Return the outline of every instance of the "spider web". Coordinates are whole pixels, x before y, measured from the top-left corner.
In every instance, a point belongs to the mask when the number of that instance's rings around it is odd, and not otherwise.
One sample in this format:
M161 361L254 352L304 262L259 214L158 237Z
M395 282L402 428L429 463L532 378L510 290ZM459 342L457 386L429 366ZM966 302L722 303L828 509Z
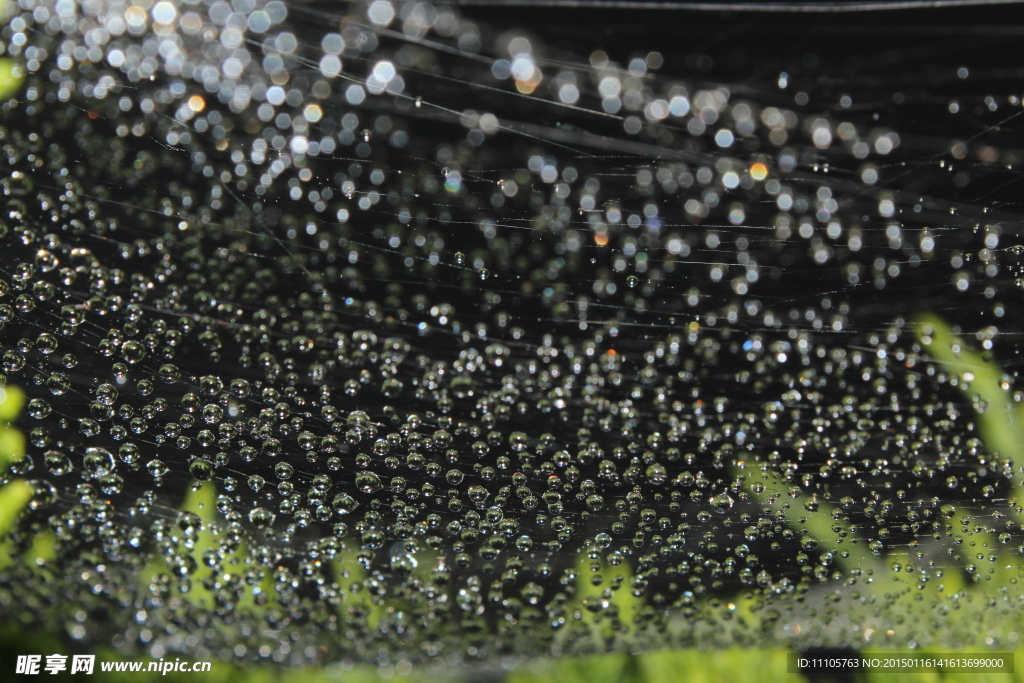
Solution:
M847 535L886 561L917 563L926 578L939 574L945 504L990 516L1003 544L1018 546L1013 453L996 453L975 418L993 406L926 348L933 313L1000 369L1000 389L1016 411L1021 263L1019 69L1005 57L1023 29L981 9L968 25L955 10L911 13L916 25L862 13L849 22L787 14L620 13L608 8L509 10L376 1L339 7L313 3L38 3L25 0L4 29L5 50L28 67L24 89L3 107L3 361L8 383L26 389L29 452L10 474L32 479L38 491L14 538L23 550L35 534L53 534L67 603L92 606L70 637L95 644L130 631L122 649L201 654L223 647L268 648L278 661L471 657L595 649L588 635L611 623L610 647L629 648L658 631L661 643L744 642L736 631L705 633L699 605L755 593L790 609L792 623L811 624L806 642L848 645L862 639L785 601L852 578L835 560ZM47 603L52 579L12 574L4 598L39 620L46 610L14 596L25 590ZM184 610L186 623L239 618L246 635L230 626L191 643L167 626ZM760 498L747 469L779 478L775 498ZM146 639L112 605L145 607ZM932 618L893 639L941 639ZM761 642L793 642L774 621L755 636ZM632 623L612 608L633 599L646 616ZM200 508L189 506L201 490L217 492ZM948 638L976 638L966 625Z

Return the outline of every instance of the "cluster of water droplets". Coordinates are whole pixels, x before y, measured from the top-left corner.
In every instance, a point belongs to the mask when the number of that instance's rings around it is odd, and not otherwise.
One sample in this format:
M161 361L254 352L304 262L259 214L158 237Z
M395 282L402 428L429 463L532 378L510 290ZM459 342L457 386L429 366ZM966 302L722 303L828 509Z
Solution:
M816 107L780 88L738 95L725 85L676 79L657 51L618 64L603 51L569 57L523 32L497 30L440 5L379 0L338 10L278 2L23 2L3 30L5 51L25 62L29 75L22 93L3 106L0 306L4 380L27 391L28 454L8 474L31 479L37 489L17 542L53 533L67 600L87 606L67 629L72 638L133 648L291 661L345 657L391 661L627 646L638 632L667 643L696 638L702 618L739 595L794 609L805 596L857 580L841 567L849 532L876 557L898 552L925 582L956 506L1003 511L1021 466L984 445L974 419L990 407L925 350L915 313L938 309L991 358L1014 358L1021 251L1017 213L958 198L959 190L1011 169L1017 158L982 139L924 138L866 110ZM0 599L39 619L54 596L51 583L13 572ZM990 522L1008 548L1022 542L1011 513ZM1014 371L1000 380L1012 403L1021 401ZM753 637L774 639L778 610Z

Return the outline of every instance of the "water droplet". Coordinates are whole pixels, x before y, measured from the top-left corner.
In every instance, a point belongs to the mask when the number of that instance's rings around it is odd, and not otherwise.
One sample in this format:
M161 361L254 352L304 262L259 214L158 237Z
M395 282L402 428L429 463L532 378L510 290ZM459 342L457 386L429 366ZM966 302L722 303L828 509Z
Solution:
M93 476L98 476L110 473L115 468L115 460L111 453L105 449L96 447L90 447L85 450L83 457L83 468Z
M273 524L276 518L274 513L262 507L255 507L249 511L248 516L249 521L258 529L265 529Z
M213 464L208 460L204 458L197 458L190 463L189 470L192 476L199 481L208 481L213 478L215 472Z
M365 471L360 473L356 476L355 483L358 489L367 494L375 492L380 489L381 485L380 479L377 474L369 471Z
M734 502L733 498L726 493L723 492L716 495L711 498L710 503L714 511L720 513L725 513L733 507Z
M120 351L121 355L128 363L135 364L143 360L146 354L145 347L139 342L132 340L127 340L121 347Z
M343 515L351 514L359 505L357 501L353 497L346 493L341 493L332 498L332 504L338 514Z

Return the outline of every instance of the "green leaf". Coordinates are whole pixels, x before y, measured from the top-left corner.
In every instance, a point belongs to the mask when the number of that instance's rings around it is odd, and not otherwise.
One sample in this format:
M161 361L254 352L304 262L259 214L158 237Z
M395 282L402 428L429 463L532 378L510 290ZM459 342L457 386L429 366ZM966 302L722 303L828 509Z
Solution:
M24 68L11 59L0 59L0 100L6 99L17 93L24 81Z
M21 480L15 480L0 489L0 537L4 536L27 505L34 493L34 489L28 482Z

